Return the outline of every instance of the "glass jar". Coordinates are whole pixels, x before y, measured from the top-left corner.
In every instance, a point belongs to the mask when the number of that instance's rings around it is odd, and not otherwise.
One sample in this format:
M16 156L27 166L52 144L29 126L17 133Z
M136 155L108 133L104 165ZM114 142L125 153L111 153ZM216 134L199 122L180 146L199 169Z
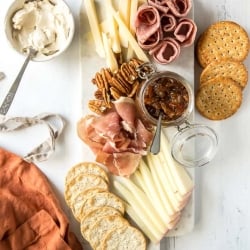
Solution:
M161 125L164 127L176 126L177 132L173 137L171 144L171 154L175 160L184 166L191 167L203 166L212 160L216 153L218 143L218 139L217 135L213 129L203 124L193 124L189 122L190 114L192 113L194 105L194 94L191 86L185 78L174 72L165 71L161 72L157 72L153 64L147 63L138 68L138 75L146 81L140 86L140 88L137 93L136 102L137 110L143 121L152 126L156 126L161 113Z

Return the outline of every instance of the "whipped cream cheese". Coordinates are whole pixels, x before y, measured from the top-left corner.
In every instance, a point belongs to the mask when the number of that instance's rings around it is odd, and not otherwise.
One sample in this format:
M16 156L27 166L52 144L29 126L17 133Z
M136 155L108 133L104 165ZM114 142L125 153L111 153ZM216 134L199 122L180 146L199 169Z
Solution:
M49 0L42 0L38 1L33 1L25 3L22 8L15 12L12 18L12 22L13 28L12 34L13 38L16 42L18 48L21 52L25 52L30 46L38 51L37 56L42 54L46 56L52 55L57 52L67 44L67 39L69 38L71 26L71 14L67 6L63 2L57 1L53 2Z

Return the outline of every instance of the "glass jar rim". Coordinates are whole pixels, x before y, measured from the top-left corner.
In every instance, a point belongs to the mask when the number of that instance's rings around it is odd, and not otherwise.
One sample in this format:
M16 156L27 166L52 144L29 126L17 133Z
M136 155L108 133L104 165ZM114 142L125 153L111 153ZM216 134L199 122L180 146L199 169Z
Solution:
M158 119L155 118L150 115L145 105L144 104L144 98L146 90L148 86L154 84L155 80L165 78L174 79L181 83L184 86L188 93L189 99L187 108L185 110L181 116L174 120L172 120L166 121L162 120L162 125L163 127L172 126L177 126L183 123L188 117L191 113L193 109L194 103L194 96L193 91L190 84L185 78L178 74L174 72L170 71L163 71L161 72L156 72L150 76L142 86L139 91L138 94L138 98L140 101L140 103L142 110L146 116L146 118L152 125L156 125Z
M200 167L205 165L209 163L214 157L217 151L218 145L218 137L216 132L210 127L203 124L191 123L186 123L186 126L178 130L171 142L171 154L174 159L178 162L185 167Z

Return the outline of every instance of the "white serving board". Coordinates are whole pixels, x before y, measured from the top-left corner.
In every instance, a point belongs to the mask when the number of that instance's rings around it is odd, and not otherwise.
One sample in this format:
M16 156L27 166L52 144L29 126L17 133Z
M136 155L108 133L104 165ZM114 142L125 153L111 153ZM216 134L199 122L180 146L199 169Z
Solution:
M80 12L80 55L81 65L82 97L82 116L91 113L88 107L88 101L93 98L96 87L91 82L92 79L97 71L106 66L105 59L99 57L96 52L94 42L91 36L89 24L83 1ZM194 46L183 48L180 57L175 62L168 65L156 65L158 71L172 71L182 75L194 88ZM193 230L195 219L195 196L193 192L190 201L183 211L181 219L176 228L172 230L168 233L167 237L181 236ZM83 150L84 160L94 160L94 156L87 145L83 145ZM148 250L160 250L160 244L150 244L148 246ZM104 8L100 8L101 0L96 0L98 11L101 17L103 14ZM165 130L166 134L171 136L177 130L174 128L169 128ZM195 183L195 170L191 168L187 169L187 170ZM193 18L193 7L189 17Z

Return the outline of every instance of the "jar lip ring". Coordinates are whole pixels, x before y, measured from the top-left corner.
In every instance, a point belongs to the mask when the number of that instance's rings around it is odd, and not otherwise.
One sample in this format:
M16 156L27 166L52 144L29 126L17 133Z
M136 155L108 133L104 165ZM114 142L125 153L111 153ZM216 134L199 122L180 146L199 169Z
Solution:
M214 129L206 125L202 124L195 124L189 123L188 125L177 132L174 136L171 143L171 154L174 159L179 163L185 167L200 167L205 165L209 163L214 157L217 151L218 145L218 138L217 134ZM188 146L189 153L185 152Z
M167 78L174 79L181 83L186 89L188 93L189 99L188 105L187 107L181 116L174 120L164 121L162 121L162 126L166 127L169 126L176 126L183 123L186 120L193 110L194 104L194 96L193 91L190 84L185 78L178 74L174 72L170 71L164 71L160 72L156 72L149 77L143 84L143 85L138 94L139 99L142 100L144 99L144 96L146 88L151 84L153 84L156 79L163 78ZM150 115L143 102L141 102L141 107L143 111L147 116L147 118L150 122L151 124L156 125L158 119L155 118Z

